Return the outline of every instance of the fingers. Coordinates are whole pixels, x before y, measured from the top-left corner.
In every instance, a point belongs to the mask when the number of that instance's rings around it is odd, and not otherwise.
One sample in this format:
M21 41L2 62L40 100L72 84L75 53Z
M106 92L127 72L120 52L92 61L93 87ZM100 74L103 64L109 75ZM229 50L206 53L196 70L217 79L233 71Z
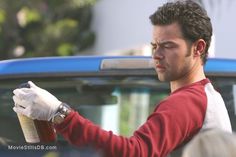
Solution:
M16 106L12 108L14 109L13 110L18 114L24 115L32 119L34 119L36 118L32 116L32 112L30 108L31 107L24 108L17 106Z
M29 81L28 80L28 84L30 85L30 88L18 88L13 91L14 94L12 98L15 103L15 107L14 105L13 110L17 113L24 115L31 118L31 119L35 119L34 115L37 115L37 111L32 108L35 108L34 100L36 99L37 95L37 91L35 87L37 87L33 82ZM32 112L36 111L35 112L35 113Z
M29 86L34 88L37 87L32 81L28 81L28 84L31 85Z
M26 97L24 96L28 94L33 92L32 91L30 88L21 88L19 89L15 89L13 92L15 95L21 98L22 97Z
M30 105L33 104L33 100L35 97L35 95L32 89L26 88L19 88L21 89L16 89L12 92L14 93L13 100L15 103L17 105L25 108Z
M13 100L16 105L14 106L19 106L23 108L25 108L32 104L31 102L24 99L20 99L20 98L14 95L13 98Z
M16 107L13 107L13 109L16 113L25 115L25 113L24 108L18 107L14 106Z
M33 101L34 97L35 99L36 94L34 90L35 89L27 88L19 88L21 89L16 89L13 91L14 95L20 99L24 99L28 101Z

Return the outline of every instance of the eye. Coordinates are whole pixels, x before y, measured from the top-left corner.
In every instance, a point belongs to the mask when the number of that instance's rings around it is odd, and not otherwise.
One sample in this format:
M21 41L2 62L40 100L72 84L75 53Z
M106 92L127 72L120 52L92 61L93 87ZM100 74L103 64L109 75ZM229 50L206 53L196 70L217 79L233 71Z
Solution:
M165 43L167 44L163 44L162 47L168 49L177 47L176 46L176 45L171 43Z
M171 48L171 45L170 44L166 44L162 47L167 48Z

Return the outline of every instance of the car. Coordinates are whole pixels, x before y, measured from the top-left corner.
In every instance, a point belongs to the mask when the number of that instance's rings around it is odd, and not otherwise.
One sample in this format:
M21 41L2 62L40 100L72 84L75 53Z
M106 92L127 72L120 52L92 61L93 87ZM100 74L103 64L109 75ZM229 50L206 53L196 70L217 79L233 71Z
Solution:
M156 105L163 99L169 95L170 91L169 84L158 80L151 57L146 56L69 56L67 57L47 57L35 58L13 59L0 61L0 119L1 123L0 136L0 144L2 145L0 152L0 156L25 156L43 156L52 153L57 153L61 156L98 156L98 154L91 149L76 148L68 144L63 138L58 135L56 143L52 143L43 148L36 148L44 145L26 144L16 113L11 109L14 105L12 99L13 93L11 92L21 84L30 80L39 86L49 91L59 99L67 103L81 114L106 130L111 130L115 133L126 136L132 135L133 131L143 124ZM236 59L229 59L209 58L204 69L207 76L212 82L215 88L221 93L226 105L232 125L233 130L236 131Z

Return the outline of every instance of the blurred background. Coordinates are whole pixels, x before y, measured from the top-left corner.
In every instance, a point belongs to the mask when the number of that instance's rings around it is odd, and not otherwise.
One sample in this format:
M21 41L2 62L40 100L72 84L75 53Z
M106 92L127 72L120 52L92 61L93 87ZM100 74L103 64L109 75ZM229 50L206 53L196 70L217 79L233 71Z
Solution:
M77 0L16 0L0 0L0 60L12 58L34 57L43 56L59 56L82 55L150 55L151 51L149 45L151 37L152 26L149 20L149 16L160 6L169 0ZM236 32L236 24L235 20L236 10L236 2L232 0L196 0L204 6L212 20L214 32L210 53L210 57L236 58L236 54L234 49Z

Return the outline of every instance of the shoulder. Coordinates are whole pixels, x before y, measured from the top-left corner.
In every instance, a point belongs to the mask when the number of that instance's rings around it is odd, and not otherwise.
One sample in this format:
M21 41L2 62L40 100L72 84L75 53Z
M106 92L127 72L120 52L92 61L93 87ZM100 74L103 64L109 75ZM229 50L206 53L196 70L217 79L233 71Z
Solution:
M207 104L207 96L203 86L193 86L189 87L183 88L182 89L177 91L173 93L168 97L160 103L160 105L165 104L171 105L172 107L177 106L183 106L187 107L189 105L193 106L191 105Z
M205 84L197 84L199 83L184 87L174 92L168 97L162 101L160 102L155 111L156 112L162 112L162 111L174 113L176 115L183 115L183 114L187 117L194 115L197 116L204 116L207 108L207 96L205 90Z

